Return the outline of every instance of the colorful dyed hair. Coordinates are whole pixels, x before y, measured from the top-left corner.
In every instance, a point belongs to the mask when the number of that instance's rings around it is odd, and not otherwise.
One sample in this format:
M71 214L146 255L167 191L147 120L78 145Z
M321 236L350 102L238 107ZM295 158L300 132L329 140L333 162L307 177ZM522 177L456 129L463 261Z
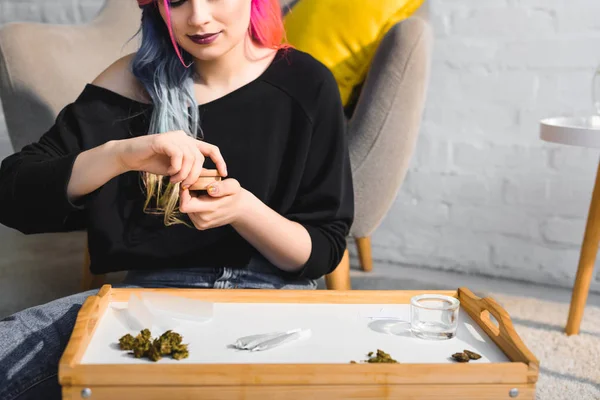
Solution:
M141 27L141 44L132 62L132 71L152 99L153 107L148 134L153 134L181 130L192 137L202 139L202 135L197 104L194 92L194 69L190 68L194 58L177 44L171 22L170 0L137 0L139 6L142 10ZM251 38L257 45L274 49L289 47L284 43L285 35L279 0L251 0L251 16L248 31ZM179 184L165 183L164 177L143 172L143 179L147 194L144 210L150 213L164 214L165 224L185 223L177 217L177 205L179 198ZM166 17L166 24L159 12L158 1L163 1ZM155 207L149 207L152 198L156 198Z

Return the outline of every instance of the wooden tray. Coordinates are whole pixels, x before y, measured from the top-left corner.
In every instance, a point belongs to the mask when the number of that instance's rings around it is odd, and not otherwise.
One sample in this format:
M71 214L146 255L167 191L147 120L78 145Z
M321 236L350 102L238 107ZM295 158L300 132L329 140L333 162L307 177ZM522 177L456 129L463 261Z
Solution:
M59 380L63 390L63 399L190 399L307 399L389 398L416 399L458 398L463 399L534 399L539 362L523 343L515 331L507 313L491 298L480 299L465 287L454 291L327 291L180 289L117 289L105 284L96 296L90 296L81 308L71 337L59 364ZM126 305L130 295L140 291L154 291L214 302L214 319L202 325L182 326L176 329L189 345L190 357L180 361L164 358L155 363L144 359L137 359L118 349L118 338L127 333L137 333L119 322L118 313ZM391 333L382 328L385 321L371 321L364 317L384 308L405 317L411 297L424 293L439 293L459 298L461 305L457 337L442 341L424 341L406 333ZM227 348L226 344L244 335L310 326L314 334L308 339L262 352L243 352ZM367 358L366 353L379 349L389 352L400 364L372 364L359 362ZM449 355L467 349L483 355L482 359L465 363L453 362ZM489 317L494 315L497 325Z

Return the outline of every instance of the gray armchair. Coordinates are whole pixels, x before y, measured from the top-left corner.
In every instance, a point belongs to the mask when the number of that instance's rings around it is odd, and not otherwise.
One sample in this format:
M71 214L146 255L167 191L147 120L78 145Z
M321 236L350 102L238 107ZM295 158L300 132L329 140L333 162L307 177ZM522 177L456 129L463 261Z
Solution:
M115 60L137 49L137 39L127 42L138 30L141 13L134 0L107 0L99 15L90 24L74 25L55 25L39 23L9 23L0 29L0 94L10 138L15 150L20 150L24 145L37 140L53 123L59 111L66 105L75 100L86 84L90 82Z
M349 123L349 138L352 167L355 182L356 212L355 222L351 234L356 238L363 269L369 270L371 265L369 237L387 213L405 176L418 134L428 80L431 39L429 26L425 19L413 17L399 23L387 34L378 50ZM108 0L97 18L88 24L74 26L31 23L17 23L9 24L0 29L0 94L11 141L15 150L39 138L53 123L60 109L76 98L86 84L91 81L110 63L136 49L137 40L126 43L135 33L139 26L140 11L133 0ZM349 259L347 250L343 260L335 272L325 278L329 289L350 289ZM103 277L90 277L87 256L84 262L83 288L98 286ZM289 5L294 0L282 0L282 5Z
M75 100L86 84L90 82L114 61L136 50L138 45L137 38L129 41L138 30L141 13L134 0L107 0L98 16L90 23L78 25L58 25L38 23L9 23L0 28L0 96L10 139L14 150L18 151L25 145L35 141L52 126L59 111L69 103ZM0 307L0 313L16 311L82 289L98 286L104 277L92 276L89 270L89 260L86 249L84 232L36 235L21 239L12 232L5 231L1 234L22 249L14 252L41 251L33 257L24 257L19 254L6 254L6 258L17 264L12 268L0 268L0 281L6 289L4 293L23 296L18 300L11 298L9 308ZM73 263L73 257L65 254L65 248L79 251L78 263L73 267L64 262ZM21 279L28 276L28 283L6 282ZM48 268L41 267L39 263L46 263ZM73 279L80 279L80 284L74 283Z
M387 33L377 51L361 91L354 113L348 123L349 145L355 196L355 220L350 235L355 238L361 268L365 271L372 270L371 245L370 236L377 228L388 212L405 178L418 136L429 80L432 39L432 32L426 19L428 10L424 7L419 16L412 17L398 23ZM326 278L328 288L350 289L348 249L343 260L336 270Z
M349 146L355 194L355 220L350 233L355 239L361 268L365 271L372 270L371 244L370 236L377 228L389 210L405 178L418 136L429 80L432 43L432 32L429 23L429 4L426 0L414 16L398 23L387 33L377 50L366 79L358 95L358 101L348 122ZM349 250L345 251L343 259L334 272L325 277L328 289L351 289ZM301 0L281 0L285 13Z

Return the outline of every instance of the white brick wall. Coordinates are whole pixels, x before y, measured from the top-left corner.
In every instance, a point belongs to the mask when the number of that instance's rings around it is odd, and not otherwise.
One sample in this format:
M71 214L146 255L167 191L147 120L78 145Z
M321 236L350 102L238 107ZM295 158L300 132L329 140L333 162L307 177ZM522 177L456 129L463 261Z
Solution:
M416 264L424 267L449 269L570 286L573 281L598 159L598 151L560 146L541 142L538 136L539 118L556 115L588 114L593 111L590 94L592 73L600 60L600 3L596 0L429 0L436 37L431 82L422 131L407 179L391 211L373 237L374 259L391 262ZM18 20L69 23L89 20L101 6L103 0L0 0L0 24ZM3 120L0 114L0 157L11 152ZM600 291L600 274L596 273L593 290Z
M431 17L435 32L432 76L421 136L406 182L389 216L374 236L374 257L385 261L416 264L431 268L453 269L532 281L571 286L575 275L598 159L598 151L550 144L539 140L538 122L543 116L592 114L591 83L594 70L600 63L600 3L596 0L430 0ZM598 266L593 290L600 291L600 275Z

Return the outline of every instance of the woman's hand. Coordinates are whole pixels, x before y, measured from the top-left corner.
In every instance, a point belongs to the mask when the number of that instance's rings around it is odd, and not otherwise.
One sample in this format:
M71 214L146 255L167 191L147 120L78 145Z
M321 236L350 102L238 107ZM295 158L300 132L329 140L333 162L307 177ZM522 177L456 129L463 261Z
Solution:
M243 213L244 208L248 205L248 192L242 188L237 180L231 178L220 181L216 181L210 184L207 188L208 195L195 196L191 194L189 190L181 190L180 199L180 212L188 214L195 227L199 230L205 230L234 223L238 220Z
M249 191L241 187L237 180L231 178L221 181L217 181L210 184L207 189L208 195L195 196L188 190L181 190L180 199L180 211L189 215L191 221L198 230L205 230L231 224L233 229L272 263L283 270L291 272L298 271L306 263L310 256L312 247L311 237L306 229L300 223L291 221L281 215L269 207Z
M210 157L215 164L219 173L223 177L227 176L226 164L218 148L215 146L191 137L182 131L174 131L165 133L148 135L119 141L118 150L118 159L126 171L142 171L165 176L169 176L172 183L182 182L182 187L188 187L197 181L202 171L205 157Z

